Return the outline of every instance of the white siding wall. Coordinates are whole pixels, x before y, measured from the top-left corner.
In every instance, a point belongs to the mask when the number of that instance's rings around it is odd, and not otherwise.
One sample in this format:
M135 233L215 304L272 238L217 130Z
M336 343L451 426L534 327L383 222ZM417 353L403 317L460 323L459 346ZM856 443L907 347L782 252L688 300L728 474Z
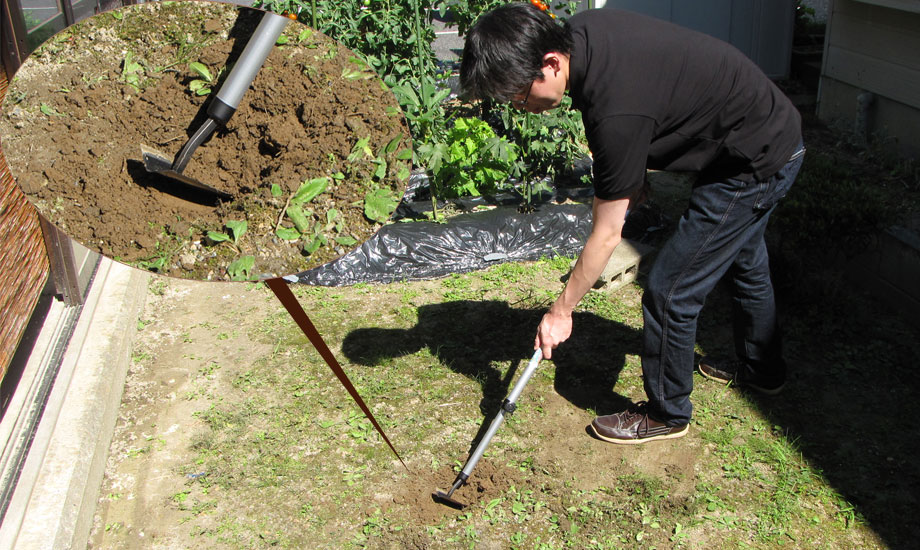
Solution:
M914 156L920 154L920 0L834 0L829 16L819 99L819 116L826 120L851 120L855 126L857 115L857 97L866 92L874 93L874 101L867 112L869 133L897 139L902 152Z
M732 44L753 60L770 78L784 78L789 75L795 11L793 0L606 0L603 7L624 9L649 15L709 34Z

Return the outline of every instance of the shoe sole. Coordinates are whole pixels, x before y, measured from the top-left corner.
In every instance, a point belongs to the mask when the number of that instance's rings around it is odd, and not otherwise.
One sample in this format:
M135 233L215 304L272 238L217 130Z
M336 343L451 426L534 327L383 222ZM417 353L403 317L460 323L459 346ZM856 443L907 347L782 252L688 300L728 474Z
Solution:
M616 444L633 445L659 440L674 439L685 436L689 431L689 424L687 424L683 430L662 435L658 435L644 438L626 440L606 437L600 434L592 423L590 427L593 434L600 439L607 442Z
M750 389L758 393L769 396L774 396L779 394L785 388L785 382L776 388L767 388L749 383L739 383L733 379L727 379L706 373L702 368L697 368L697 371L705 378L722 384L728 386Z
M733 382L733 378L729 379L722 378L705 372L702 368L698 367L697 371L705 378L727 385L731 384Z

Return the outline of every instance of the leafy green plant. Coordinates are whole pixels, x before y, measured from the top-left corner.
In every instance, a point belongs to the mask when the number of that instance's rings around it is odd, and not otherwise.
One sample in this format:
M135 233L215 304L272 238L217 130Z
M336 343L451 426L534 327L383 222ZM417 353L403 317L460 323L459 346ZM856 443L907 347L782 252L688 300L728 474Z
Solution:
M430 11L437 2L430 0L256 0L254 6L278 13L297 14L299 20L341 43L364 58L370 67L390 85L394 85L399 77L413 72L412 64L418 61L420 54L430 66L434 66L434 56L431 44L435 37L433 28L430 24ZM426 14L426 25L416 25L416 14Z
M311 254L329 242L329 233L334 242L344 246L349 246L355 244L357 240L345 233L345 221L340 211L334 208L327 210L325 216L325 220L315 220L316 215L304 207L325 191L330 183L330 178L324 176L305 181L289 199L283 214L293 223L293 227L278 226L275 231L276 236L284 240L292 241L304 239L303 250L307 255ZM280 186L274 185L271 192L275 196L280 196L281 192Z
M571 169L575 161L587 153L587 149L584 136L584 127L579 112L570 109L572 99L566 96L559 108L539 114L522 112L505 105L501 106L498 118L503 124L501 133L519 145L521 153L515 176L525 180L543 176L555 176Z
M448 117L443 103L450 96L450 89L438 87L433 76L423 75L408 78L405 82L392 88L394 94L403 110L405 116L412 128L414 141L420 144L417 149L418 161L429 166L431 161L440 152L437 145L442 144L447 132L447 125Z
M517 159L519 148L505 139L497 136L492 128L484 121L472 118L458 118L447 137L446 155L443 155L429 166L438 182L439 188L443 189L447 196L456 197L467 195L475 196L496 191L501 183L507 180Z
M366 217L371 220L380 223L384 223L390 216L398 204L399 200L393 191L389 189L374 188L367 193L364 198L364 212Z
M325 177L318 177L303 182L291 199L291 204L303 204L311 202L315 198L326 190L329 183L329 178Z
M161 247L160 243L157 241L155 253L146 259L138 261L136 265L142 269L155 272L162 272L168 263L172 255L172 254L165 246Z
M362 179L368 179L379 182L385 179L394 160L409 160L413 154L409 148L400 148L404 136L398 135L381 147L375 155L369 143L371 138L365 137L360 139L356 142L347 158L348 165L344 173L337 176L343 178L348 177ZM398 165L400 169L393 175L400 180L406 180L409 176L409 172L405 165Z
M312 254L320 248L328 243L328 239L319 229L317 224L314 228L314 232L307 240L303 247L303 251L308 255Z
M312 213L308 216L303 207L325 191L330 180L325 176L304 181L295 193L290 198L284 213L294 225L293 229L280 227L275 231L279 237L286 240L295 240L306 234L310 233L313 227L311 223ZM311 253L316 250L318 246L309 252Z

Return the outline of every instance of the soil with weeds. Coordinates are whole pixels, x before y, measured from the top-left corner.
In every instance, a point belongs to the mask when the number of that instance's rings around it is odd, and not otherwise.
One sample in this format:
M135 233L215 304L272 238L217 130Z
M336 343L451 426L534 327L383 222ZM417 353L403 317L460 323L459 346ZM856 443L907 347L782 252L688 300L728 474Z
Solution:
M107 256L173 276L211 280L296 273L324 263L351 250L374 233L402 196L410 165L403 159L411 148L408 129L392 93L353 53L325 36L292 21L269 56L232 119L194 152L185 174L234 196L223 203L201 193L180 191L172 181L144 170L139 146L149 146L171 159L206 118L207 102L228 72L223 69L238 57L260 19L261 11L212 2L147 3L97 15L54 36L27 59L10 84L0 119L3 152L21 188L44 216L80 243ZM303 207L305 219L293 234L292 198L302 183L326 177L327 190ZM367 193L384 200L369 220L364 209ZM228 273L228 265L250 255L254 265ZM246 232L233 233L227 222L247 222ZM194 62L206 68L206 76L190 69ZM215 90L203 96L194 91L201 86ZM208 238L209 232L226 234L227 239Z
M827 307L799 300L784 303L793 376L784 394L764 399L699 378L694 392L695 416L689 435L679 440L624 448L593 439L585 430L595 415L611 413L644 396L641 375L641 286L629 285L612 292L592 291L576 314L574 337L542 364L469 480L454 496L469 506L458 511L432 501L432 491L447 488L526 364L536 323L562 285L568 258L502 266L434 281L334 288L294 287L295 293L408 465L404 470L272 294L261 285L204 283L160 278L153 279L143 313L91 537L90 548L531 548L535 549L590 548L908 548L913 535L890 515L907 515L914 508L920 473L914 462L916 428L886 414L861 422L881 400L912 418L917 377L908 370L920 358L915 329L857 296L845 300L862 315L815 320ZM702 353L724 354L731 349L730 296L720 288L711 297L698 328ZM899 385L880 385L863 379L865 369L896 375ZM861 370L845 366L847 357L860 360Z

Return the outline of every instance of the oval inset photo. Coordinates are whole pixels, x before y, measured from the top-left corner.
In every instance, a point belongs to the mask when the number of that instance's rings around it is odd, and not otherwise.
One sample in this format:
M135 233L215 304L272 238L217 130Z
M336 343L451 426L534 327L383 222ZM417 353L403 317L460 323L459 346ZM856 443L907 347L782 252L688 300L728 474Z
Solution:
M299 273L336 259L371 237L392 214L403 195L412 165L409 129L393 94L358 55L326 36L282 15L215 2L142 3L96 15L55 35L29 56L12 79L1 109L0 147L20 188L43 216L79 243L117 261L166 275L196 280L255 280Z

